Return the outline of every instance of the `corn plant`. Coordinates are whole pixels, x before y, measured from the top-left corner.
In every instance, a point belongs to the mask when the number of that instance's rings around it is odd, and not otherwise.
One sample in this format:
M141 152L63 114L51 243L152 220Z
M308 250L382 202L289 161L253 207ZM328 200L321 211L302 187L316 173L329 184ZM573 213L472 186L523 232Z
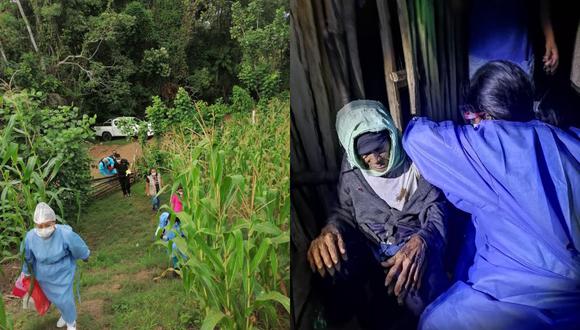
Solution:
M90 188L90 174L89 165L91 161L88 156L85 142L91 140L94 134L90 128L95 119L80 114L79 108L67 106L52 107L47 105L45 94L33 90L27 91L7 90L0 98L0 127L10 133L10 139L4 141L18 144L17 153L18 157L28 161L33 159L40 164L47 163L59 158L59 169L51 184L52 188L66 187L57 193L69 221L75 221L73 216L76 212L78 222L81 204L87 201L87 194ZM12 120L15 120L10 129L5 126Z
M15 117L12 116L6 126L2 129L0 137L0 221L0 259L0 264L7 259L16 258L15 249L30 225L37 202L45 201L53 205L57 205L62 214L63 205L58 195L67 189L59 188L49 185L58 173L62 162L58 157L42 163L37 156L31 155L25 159L19 155L19 145L13 141L12 135L15 130Z
M203 134L197 138L173 136L174 146L168 147L173 155L169 166L173 171L174 187L180 184L184 190L184 211L173 216L179 217L185 238L177 237L175 241L183 256L179 255L181 266L180 273L185 287L196 299L206 314L201 329L212 329L217 326L226 329L282 328L289 311L289 301L287 289L289 269L289 236L288 223L290 210L288 177L289 171L287 157L289 146L284 133L276 137L259 133L270 129L263 126L275 126L272 130L288 131L288 122L280 118L287 117L284 112L276 113L272 112L258 125L252 126L248 117L240 117L231 132L228 128L222 128L219 141L214 140L217 135L213 129L205 129ZM275 145L276 139L282 139L282 143ZM276 165L268 163L280 160ZM240 143L249 146L241 148Z
M6 312L3 299L0 299L0 330L12 330L13 328L12 320L9 317Z

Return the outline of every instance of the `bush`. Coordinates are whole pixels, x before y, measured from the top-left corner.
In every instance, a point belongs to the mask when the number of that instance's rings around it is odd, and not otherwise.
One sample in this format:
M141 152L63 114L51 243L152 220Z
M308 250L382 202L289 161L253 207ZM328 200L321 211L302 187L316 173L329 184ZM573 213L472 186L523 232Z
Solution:
M18 156L27 161L37 157L39 164L45 164L54 159L59 159L62 163L54 178L49 182L50 188L58 189L63 188L58 195L62 203L63 218L69 221L73 221L80 211L80 205L87 201L87 196L90 189L90 159L87 152L86 141L90 141L94 134L90 127L96 120L86 115L81 116L78 108L69 106L61 106L53 108L45 106L46 95L40 92L32 91L12 92L10 91L4 94L3 103L0 107L0 121L7 123L14 117L14 131L11 137L12 141L18 144ZM7 130L8 126L2 129Z
M152 124L154 131L160 133L166 131L167 127L170 124L166 118L167 111L168 111L166 106L163 102L159 96L154 96L152 99L152 104L146 108L146 117L148 121Z
M212 126L226 115L231 112L231 108L220 99L212 105L204 101L193 101L185 89L180 87L173 102L173 107L169 107L164 104L158 96L153 97L153 104L146 109L147 119L152 124L156 133L162 134L165 132L185 130L193 131L194 135L202 133L204 126Z
M60 196L69 189L54 184L57 175L63 164L62 158L52 158L43 163L36 154L24 154L20 148L18 132L23 132L22 127L18 127L17 115L11 115L0 131L0 192L0 264L6 259L15 258L17 248L25 233L32 223L33 213L38 202L44 201L52 205L60 213L58 217L62 220L64 206Z
M248 91L236 85L233 87L231 101L232 105L232 109L236 112L251 112L254 108L254 101Z

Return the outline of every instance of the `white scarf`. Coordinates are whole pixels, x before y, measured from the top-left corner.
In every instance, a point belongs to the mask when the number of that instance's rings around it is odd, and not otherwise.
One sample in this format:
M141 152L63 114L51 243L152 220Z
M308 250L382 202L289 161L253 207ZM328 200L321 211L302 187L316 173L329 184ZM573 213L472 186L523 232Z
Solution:
M386 176L375 176L369 175L364 172L362 174L375 193L391 207L401 211L406 203L417 189L419 179L420 175L416 167L412 162L409 166L407 163L399 167L401 170L396 171L390 175Z

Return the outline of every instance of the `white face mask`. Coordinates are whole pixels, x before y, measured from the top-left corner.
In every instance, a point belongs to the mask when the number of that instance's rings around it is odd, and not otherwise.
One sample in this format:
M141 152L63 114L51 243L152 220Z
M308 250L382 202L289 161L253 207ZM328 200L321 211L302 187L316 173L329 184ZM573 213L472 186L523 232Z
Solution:
M50 226L52 227L45 228L39 229L41 228L35 228L35 231L38 236L45 239L51 236L53 233L55 229L55 226Z

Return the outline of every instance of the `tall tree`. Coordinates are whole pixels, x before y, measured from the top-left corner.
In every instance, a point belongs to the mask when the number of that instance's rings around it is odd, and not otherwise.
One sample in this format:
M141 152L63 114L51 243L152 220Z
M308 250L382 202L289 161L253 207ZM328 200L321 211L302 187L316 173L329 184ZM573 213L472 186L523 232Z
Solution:
M37 53L39 52L37 44L35 39L29 22L22 6L20 2L20 0L10 0L13 2L17 4L19 11L28 31L29 37L34 49Z

